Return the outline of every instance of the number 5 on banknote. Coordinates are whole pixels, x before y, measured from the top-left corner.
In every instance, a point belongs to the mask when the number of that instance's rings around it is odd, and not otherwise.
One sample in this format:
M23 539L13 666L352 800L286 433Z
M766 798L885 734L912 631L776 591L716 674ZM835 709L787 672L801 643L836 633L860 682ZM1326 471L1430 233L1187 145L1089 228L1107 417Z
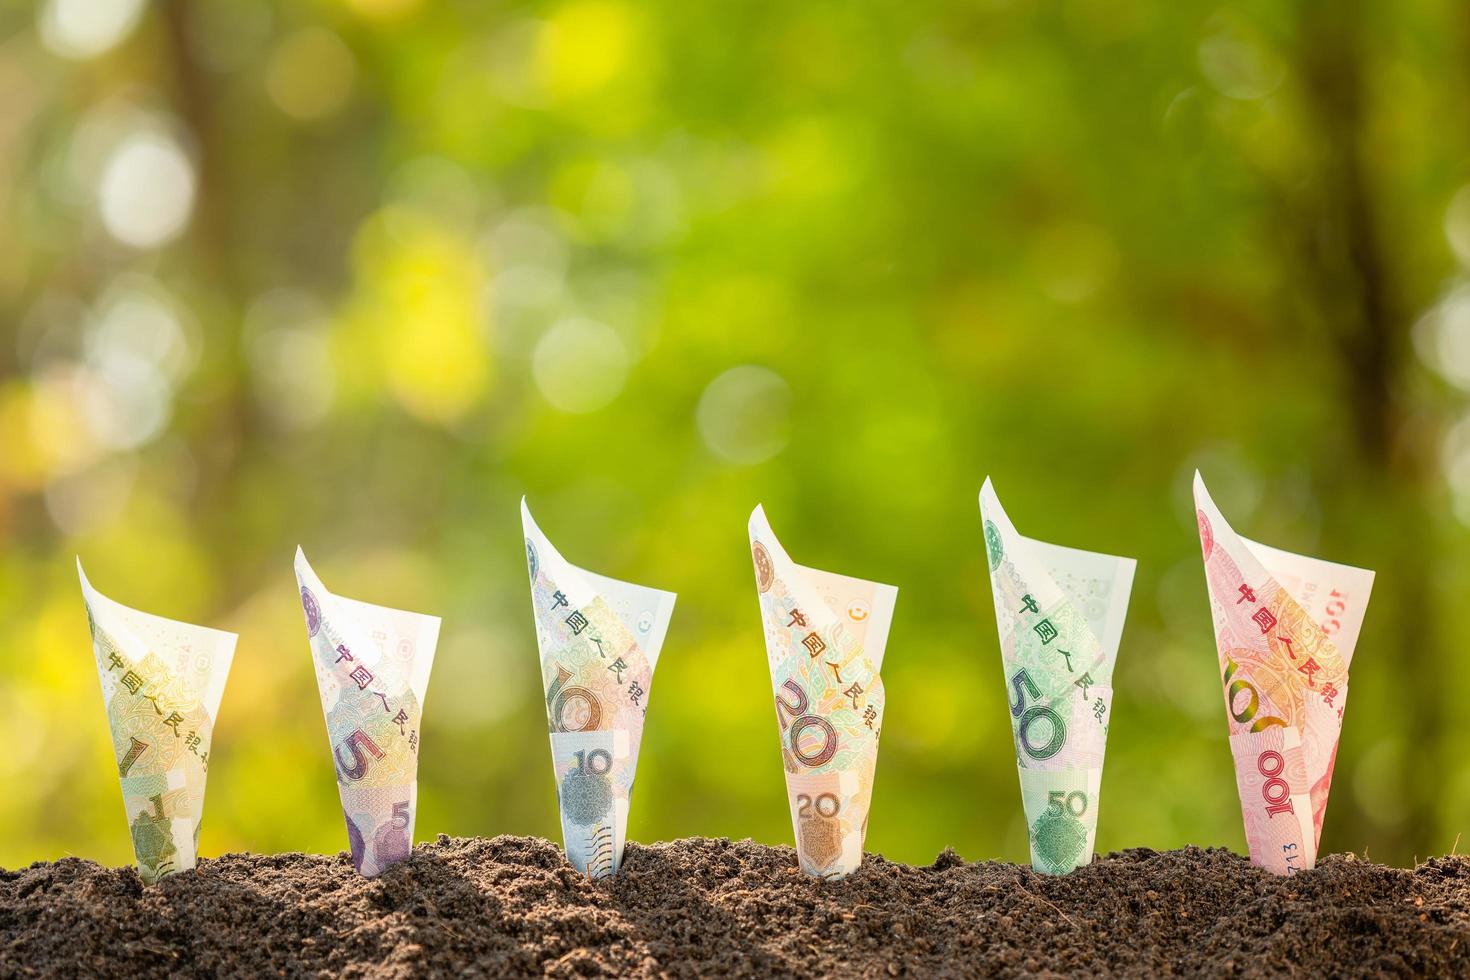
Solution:
M410 856L413 839L422 710L440 629L439 618L380 606L335 595L326 588L298 548L295 569L334 764L352 861L358 871L369 878Z
M1278 550L1239 537L1224 519L1197 472L1194 495L1239 794L1251 862L1283 875L1315 866L1347 694L1349 666L1361 628L1375 573Z
M988 478L979 494L1024 807L1034 868L1047 874L1064 874L1089 861L1094 850L1100 784L1112 704L1112 677L1136 564L1134 560L1061 547L1022 537L1011 524Z

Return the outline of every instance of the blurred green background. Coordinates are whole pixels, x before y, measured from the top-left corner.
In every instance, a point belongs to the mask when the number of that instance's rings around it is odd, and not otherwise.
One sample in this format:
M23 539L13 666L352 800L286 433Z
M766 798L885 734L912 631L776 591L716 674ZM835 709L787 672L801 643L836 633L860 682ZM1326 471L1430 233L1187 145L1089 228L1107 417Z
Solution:
M0 800L0 866L74 853L118 865L132 861L73 557L119 602L242 634L215 735L201 851L340 851L346 843L290 560L299 542L337 593L441 615L445 622L425 710L417 835L558 834L517 503L521 493L570 561L680 595L654 686L629 834L636 841L719 834L785 844L791 836L745 522L760 501L797 561L900 586L885 675L890 700L867 847L895 859L925 863L948 844L970 859L1028 857L976 495L989 473L1023 533L1140 559L1119 665L1097 847L1244 845L1188 481L1198 466L1238 531L1281 547L1377 569L1322 846L1399 864L1450 850L1470 823L1470 729L1458 683L1470 547L1470 10L1458 2L1004 0L886 3L555 2L0 0L0 733L9 771Z

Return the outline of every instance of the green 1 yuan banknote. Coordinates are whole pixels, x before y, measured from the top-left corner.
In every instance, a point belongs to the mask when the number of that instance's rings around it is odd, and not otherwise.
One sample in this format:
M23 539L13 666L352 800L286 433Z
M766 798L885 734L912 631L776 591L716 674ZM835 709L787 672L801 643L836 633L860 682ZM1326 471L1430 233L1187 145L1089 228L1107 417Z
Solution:
M149 885L168 874L195 867L213 730L238 637L231 633L174 621L123 606L94 590L78 562L78 571L120 779L124 806L140 876Z
M361 874L371 877L410 855L414 836L422 709L441 625L437 617L369 604L329 593L298 548L295 567L353 864Z
M621 868L633 788L654 673L675 605L675 594L598 575L568 563L537 526L523 498L521 508L526 552L565 853L575 869L593 878L613 875Z
M1131 559L1067 548L1024 537L1013 527L988 478L979 495L1024 809L1034 870L1053 875L1065 874L1091 861L1095 846L1101 780L1113 700L1113 674L1137 562Z

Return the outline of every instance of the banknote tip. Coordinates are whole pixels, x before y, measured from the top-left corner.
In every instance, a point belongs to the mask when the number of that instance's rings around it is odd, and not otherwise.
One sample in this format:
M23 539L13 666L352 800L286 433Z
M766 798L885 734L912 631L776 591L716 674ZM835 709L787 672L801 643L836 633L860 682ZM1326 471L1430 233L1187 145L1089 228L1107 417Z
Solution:
M544 534L540 529L530 510L526 497L522 496L520 506L523 532L529 537L533 535L544 538Z
M988 520L1002 518L1005 514L1005 510L999 499L992 480L987 476L979 494L979 504L982 517Z
M758 503L753 510L748 521L748 530L752 535L756 535L763 529L770 529L770 524L762 504Z
M1194 495L1197 502L1202 499L1208 499L1209 495L1200 471L1197 468L1194 473L1193 484Z

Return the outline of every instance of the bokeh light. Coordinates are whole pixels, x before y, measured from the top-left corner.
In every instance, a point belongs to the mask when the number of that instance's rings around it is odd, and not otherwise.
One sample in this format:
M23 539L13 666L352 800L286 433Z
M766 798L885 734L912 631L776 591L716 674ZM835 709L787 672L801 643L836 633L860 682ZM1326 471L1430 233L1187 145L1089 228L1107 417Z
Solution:
M728 369L710 382L701 395L696 415L699 429L705 443L714 454L730 462L748 464L763 462L780 452L789 440L790 388L781 376L764 367L744 365Z
M266 87L277 106L288 115L301 120L316 120L339 110L351 94L355 72L354 58L350 50L336 34L318 27L307 27L283 39L272 54L266 72Z
M1422 359L1449 383L1464 391L1470 392L1470 283L1461 283L1452 288L1427 315L1421 318L1414 328L1415 345Z
M596 411L612 402L622 390L630 367L627 348L615 330L604 324L584 318L574 318L561 321L548 330L535 347L533 371L537 388L548 403L561 411L580 414Z
M1466 185L1456 191L1445 211L1444 222L1444 234L1462 267L1470 268L1470 185Z
M167 243L183 231L193 208L196 178L192 163L176 141L163 132L146 130L131 134L121 140L108 157L97 188L101 217L109 233L120 242L138 248L152 248Z
M323 421L332 407L336 392L336 374L331 355L329 319L314 298L305 293L279 289L258 298L247 311L243 334L248 353L258 409L282 429L310 429Z
M45 0L38 9L39 29L46 46L58 55L73 59L85 59L100 55L120 43L136 25L145 7L144 0Z

